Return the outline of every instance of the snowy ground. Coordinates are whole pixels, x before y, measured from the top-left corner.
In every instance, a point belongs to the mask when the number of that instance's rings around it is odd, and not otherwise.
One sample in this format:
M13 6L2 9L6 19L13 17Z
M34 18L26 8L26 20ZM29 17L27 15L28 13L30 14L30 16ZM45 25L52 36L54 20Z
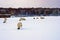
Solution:
M8 18L7 22L5 23L3 23L3 20L5 19L1 18L0 19L0 40L60 40L60 16L54 17L55 16L51 17L52 16L48 17L45 17L45 19L40 19L40 16L39 19L33 19L33 17L25 17L26 19L26 21L22 21L23 25L23 28L21 30L17 30L17 24L19 20L19 18Z

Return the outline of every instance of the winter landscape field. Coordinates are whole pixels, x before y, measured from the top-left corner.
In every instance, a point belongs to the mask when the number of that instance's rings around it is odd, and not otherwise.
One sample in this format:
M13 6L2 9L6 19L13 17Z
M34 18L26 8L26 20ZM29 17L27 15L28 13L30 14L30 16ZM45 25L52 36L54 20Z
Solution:
M11 18L7 18L7 22L5 23L3 23L4 19L2 18L0 18L0 40L60 40L60 16L45 16L44 18L46 19L41 19L39 18L41 17L37 17L40 19L33 19L35 17L23 17L27 20L23 21L21 21L23 25L22 28L23 29L17 30L17 23L18 23L20 18L19 17ZM36 16L35 18L37 18Z

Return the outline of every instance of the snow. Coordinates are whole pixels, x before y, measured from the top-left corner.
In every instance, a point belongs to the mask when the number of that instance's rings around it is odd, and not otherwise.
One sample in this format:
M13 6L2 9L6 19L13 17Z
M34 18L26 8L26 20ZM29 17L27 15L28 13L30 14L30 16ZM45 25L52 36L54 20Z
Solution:
M60 40L60 16L45 16L45 19L41 19L39 18L41 17L37 17L40 19L33 19L35 17L24 17L27 19L25 21L21 21L23 25L21 30L17 30L17 23L18 23L20 18L19 17L13 18L7 18L7 22L5 23L3 23L3 20L5 19L1 18L0 19L0 40Z

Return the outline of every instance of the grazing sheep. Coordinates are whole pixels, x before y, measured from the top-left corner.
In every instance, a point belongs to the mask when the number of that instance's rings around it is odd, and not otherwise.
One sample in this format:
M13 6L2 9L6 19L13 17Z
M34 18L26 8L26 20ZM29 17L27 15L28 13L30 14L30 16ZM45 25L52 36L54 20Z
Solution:
M36 17L32 18L35 19L35 18Z
M3 24L4 23L6 23L7 19L8 18L4 18Z
M40 19L44 19L45 18L41 16Z
M38 17L35 19L40 19Z
M17 24L17 28L18 30L22 28L22 22L18 22Z
M25 20L24 21L27 19L23 18L20 18L19 21Z

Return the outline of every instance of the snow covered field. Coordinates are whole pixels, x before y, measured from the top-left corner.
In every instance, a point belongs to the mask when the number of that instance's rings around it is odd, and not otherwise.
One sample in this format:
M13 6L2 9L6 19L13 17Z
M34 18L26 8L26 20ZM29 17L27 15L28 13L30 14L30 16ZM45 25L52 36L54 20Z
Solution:
M8 18L7 22L5 23L3 23L3 20L5 19L1 18L0 19L0 40L60 40L60 16L50 16L48 18L48 16L44 18L46 19L40 19L40 16L39 19L33 19L33 17L25 17L26 19L26 21L22 21L23 26L21 27L24 27L20 30L17 30L17 23L19 22L19 18Z

